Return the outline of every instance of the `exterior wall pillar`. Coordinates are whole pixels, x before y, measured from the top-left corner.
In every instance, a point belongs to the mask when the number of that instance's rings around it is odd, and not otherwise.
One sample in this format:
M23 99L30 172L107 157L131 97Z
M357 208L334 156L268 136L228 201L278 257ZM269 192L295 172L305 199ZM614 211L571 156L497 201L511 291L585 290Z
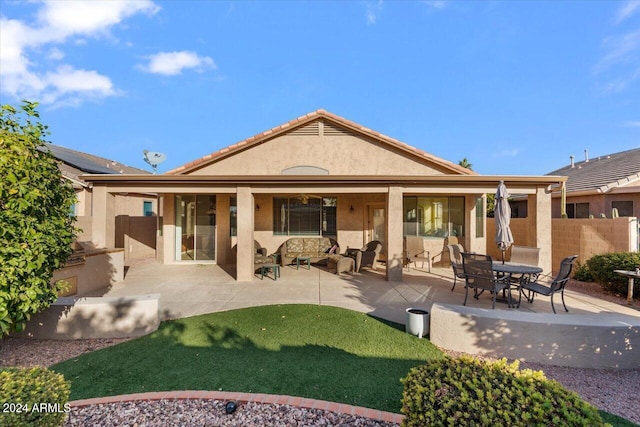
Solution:
M250 187L237 187L237 234L236 281L251 281L254 274L254 198Z
M115 196L108 192L107 186L93 186L92 214L92 242L98 247L115 248Z
M387 256L386 269L387 281L402 281L403 277L403 216L403 191L401 187L394 186L390 186L387 195L387 245L386 252Z
M233 264L232 255L232 250L230 230L230 196L226 194L218 194L216 198L216 260L219 265Z
M528 212L530 236L528 241L533 242L533 246L540 248L539 262L539 266L548 274L552 272L552 237L551 192L547 192L545 187L537 187L536 193L528 196Z
M162 254L159 254L160 258L164 264L170 264L176 262L176 207L175 194L164 194L162 198L163 208L162 222L163 246Z
M486 253L487 244L486 231L486 214L485 210L486 202L486 195L475 194L465 196L465 238L463 244L465 251L481 253ZM478 207L476 204L479 198L482 208L481 212L478 212ZM478 224L476 220L478 213L482 218L482 223Z

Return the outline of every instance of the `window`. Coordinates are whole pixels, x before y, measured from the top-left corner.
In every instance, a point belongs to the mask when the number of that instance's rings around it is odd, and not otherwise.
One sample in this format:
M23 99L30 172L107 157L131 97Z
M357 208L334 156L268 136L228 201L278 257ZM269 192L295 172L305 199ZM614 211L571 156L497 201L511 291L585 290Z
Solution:
M404 222L404 236L413 235L429 237L464 236L464 197L455 196L449 197L427 197L407 196L403 200Z
M336 215L337 199L333 197L322 197L306 196L295 198L281 198L275 197L273 200L273 232L277 235L312 235L333 236L337 236Z
M631 201L613 201L611 205L613 210L614 209L618 209L618 216L621 217L629 217L634 216L633 213L633 202Z
M480 238L484 237L484 214L485 216L484 209L485 203L483 203L483 197L477 197L476 200L475 212L476 228L476 238Z
M231 197L230 200L230 236L237 236L237 200L235 197Z
M154 215L153 208L153 202L151 201L144 201L143 204L143 216L152 216Z
M589 218L589 203L569 203L566 205L567 215L568 218Z

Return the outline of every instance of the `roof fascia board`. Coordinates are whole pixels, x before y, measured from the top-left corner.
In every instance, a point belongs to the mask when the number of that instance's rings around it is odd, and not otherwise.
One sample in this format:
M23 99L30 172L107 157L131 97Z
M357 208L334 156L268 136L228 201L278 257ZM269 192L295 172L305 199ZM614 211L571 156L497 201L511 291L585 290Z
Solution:
M97 184L103 183L158 184L174 183L183 185L188 184L219 184L246 185L297 184L346 184L417 185L432 184L447 185L488 185L493 186L503 180L507 186L546 186L558 184L566 181L566 177L556 176L512 176L490 175L440 175L418 176L350 176L328 175L317 176L311 175L272 175L268 176L258 175L213 176L201 175L194 176L188 175L98 175L93 174L79 176L85 181Z

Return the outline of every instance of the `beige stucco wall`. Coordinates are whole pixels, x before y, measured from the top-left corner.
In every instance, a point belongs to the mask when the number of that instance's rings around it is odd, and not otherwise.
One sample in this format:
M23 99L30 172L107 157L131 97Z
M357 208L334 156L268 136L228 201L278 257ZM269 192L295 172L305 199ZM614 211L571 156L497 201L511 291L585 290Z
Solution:
M389 146L378 142L350 135L336 136L293 136L285 135L277 137L221 160L191 173L193 175L235 175L239 174L256 175L280 175L284 169L299 166L311 166L324 169L332 175L438 175L444 172L421 162L398 150L391 151Z
M569 196L567 198L567 203L589 203L589 214L594 216L596 218L600 217L600 214L604 214L608 218L612 218L612 202L617 201L633 201L633 216L640 217L640 190L636 193L612 193L596 195L578 196L573 197ZM560 199L553 199L552 214L554 218L560 218Z

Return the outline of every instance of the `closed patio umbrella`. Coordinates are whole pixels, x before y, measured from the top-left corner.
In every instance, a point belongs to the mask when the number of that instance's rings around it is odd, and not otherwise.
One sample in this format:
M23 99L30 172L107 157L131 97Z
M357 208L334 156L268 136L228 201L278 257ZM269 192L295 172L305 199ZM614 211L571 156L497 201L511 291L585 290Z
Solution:
M512 245L514 241L510 227L511 210L507 199L509 195L506 187L503 181L500 181L495 197L495 207L494 214L496 229L495 241L502 253L502 261L504 264L504 254L507 248Z

